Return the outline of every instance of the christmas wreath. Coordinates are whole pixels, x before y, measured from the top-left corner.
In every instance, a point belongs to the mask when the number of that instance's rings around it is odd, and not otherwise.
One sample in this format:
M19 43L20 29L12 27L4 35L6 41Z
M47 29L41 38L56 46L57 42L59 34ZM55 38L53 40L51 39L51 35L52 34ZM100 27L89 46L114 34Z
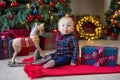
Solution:
M84 16L79 19L77 23L76 28L80 37L81 38L88 39L86 40L90 40L93 39L91 40L95 39L99 39L101 36L103 26L100 22L98 18L99 17L94 16L86 15L88 16Z

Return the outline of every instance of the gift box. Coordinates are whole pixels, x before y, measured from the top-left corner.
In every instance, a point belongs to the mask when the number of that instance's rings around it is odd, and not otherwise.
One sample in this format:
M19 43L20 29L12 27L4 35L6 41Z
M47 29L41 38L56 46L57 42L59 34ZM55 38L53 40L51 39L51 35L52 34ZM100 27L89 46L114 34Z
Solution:
M43 38L42 42L43 40L42 44L42 48L45 50L55 49L56 47L56 34L52 33L47 33L47 37Z
M116 66L117 64L118 49L117 47L109 47L95 46L85 46L81 48L81 63L84 64L92 65L97 66Z
M0 54L1 58L0 59L8 58L8 47L7 42L10 37L10 33L8 32L0 32L0 39L1 37L0 46L1 46L0 49L0 53L1 55Z
M4 58L3 57L3 52L2 54L3 48L2 44L3 45L2 43L2 39L0 37L0 59Z

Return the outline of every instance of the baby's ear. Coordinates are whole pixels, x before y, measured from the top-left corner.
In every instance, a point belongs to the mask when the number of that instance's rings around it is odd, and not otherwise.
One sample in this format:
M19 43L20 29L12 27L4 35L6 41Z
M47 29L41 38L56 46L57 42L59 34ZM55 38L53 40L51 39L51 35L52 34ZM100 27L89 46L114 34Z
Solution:
M60 31L59 26L58 27L58 31Z

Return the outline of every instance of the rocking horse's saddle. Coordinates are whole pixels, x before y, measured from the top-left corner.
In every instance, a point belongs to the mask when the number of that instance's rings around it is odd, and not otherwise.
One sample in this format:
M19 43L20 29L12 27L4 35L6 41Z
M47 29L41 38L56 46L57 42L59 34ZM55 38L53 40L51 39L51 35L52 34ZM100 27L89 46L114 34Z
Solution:
M34 44L31 38L21 38L21 41L22 47L28 47L32 45L34 45Z

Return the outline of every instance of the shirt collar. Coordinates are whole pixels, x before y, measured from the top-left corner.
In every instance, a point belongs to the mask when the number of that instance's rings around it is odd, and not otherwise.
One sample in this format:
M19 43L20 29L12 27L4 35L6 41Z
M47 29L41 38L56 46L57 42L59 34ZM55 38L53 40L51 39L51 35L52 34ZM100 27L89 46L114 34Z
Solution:
M64 37L66 37L73 34L73 33L65 35L62 35L59 31L58 33L58 37L61 41L63 38Z

